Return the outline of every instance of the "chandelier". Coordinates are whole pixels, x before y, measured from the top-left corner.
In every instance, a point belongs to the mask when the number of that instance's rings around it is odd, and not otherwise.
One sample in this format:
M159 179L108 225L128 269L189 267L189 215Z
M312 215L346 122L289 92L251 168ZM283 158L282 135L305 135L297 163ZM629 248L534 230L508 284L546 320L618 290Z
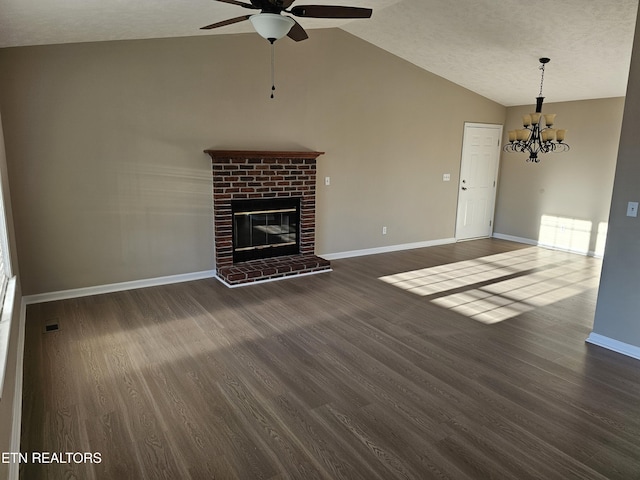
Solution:
M542 114L542 106L544 98L542 92L544 77L545 65L550 62L550 58L539 58L541 64L540 69L542 71L541 78L539 95L536 99L536 112L523 116L523 129L519 129L508 131L509 143L505 145L504 151L508 152L529 153L528 161L536 163L540 161L537 154L559 151L564 152L569 150L569 145L564 142L567 130L563 129L553 129L556 114Z

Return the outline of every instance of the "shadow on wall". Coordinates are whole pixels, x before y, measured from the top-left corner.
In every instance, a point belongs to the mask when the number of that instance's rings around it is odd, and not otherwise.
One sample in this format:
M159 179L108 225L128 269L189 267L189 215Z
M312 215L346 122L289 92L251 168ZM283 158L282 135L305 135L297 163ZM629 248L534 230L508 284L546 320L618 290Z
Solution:
M586 220L550 215L542 215L540 225L538 240L538 245L551 248L585 254L590 254L601 257L604 253L605 244L608 224L605 222L600 222L596 231L593 227L593 222ZM595 236L595 247L593 251L589 250L594 234Z
M498 323L521 314L571 297L598 286L601 261L564 252L533 247L485 257L380 277L379 280L417 295L427 297L430 302L486 324Z

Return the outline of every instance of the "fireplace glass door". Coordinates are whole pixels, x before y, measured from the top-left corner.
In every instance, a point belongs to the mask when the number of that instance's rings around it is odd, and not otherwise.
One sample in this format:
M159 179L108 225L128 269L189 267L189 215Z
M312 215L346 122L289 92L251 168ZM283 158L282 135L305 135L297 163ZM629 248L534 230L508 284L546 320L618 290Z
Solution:
M240 200L232 202L233 224L233 254L234 262L238 262L284 255L289 255L299 253L299 198L294 198L278 199Z

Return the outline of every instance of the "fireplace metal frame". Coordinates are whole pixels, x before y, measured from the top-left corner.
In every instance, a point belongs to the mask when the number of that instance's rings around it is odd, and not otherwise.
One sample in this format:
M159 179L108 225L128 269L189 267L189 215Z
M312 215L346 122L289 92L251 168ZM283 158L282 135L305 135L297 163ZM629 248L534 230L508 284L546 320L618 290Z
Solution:
M300 219L301 198L297 197L283 197L281 198L239 199L231 201L232 219L233 259L234 263L280 256L298 254L300 250L301 224ZM258 217L268 215L274 215L288 213L291 220L289 225L293 225L294 231L287 230L287 234L295 233L294 241L286 241L275 243L260 243L239 246L240 235L238 221L243 217ZM271 234L264 228L265 240L268 240ZM260 230L259 226L253 228ZM276 227L281 228L282 224Z

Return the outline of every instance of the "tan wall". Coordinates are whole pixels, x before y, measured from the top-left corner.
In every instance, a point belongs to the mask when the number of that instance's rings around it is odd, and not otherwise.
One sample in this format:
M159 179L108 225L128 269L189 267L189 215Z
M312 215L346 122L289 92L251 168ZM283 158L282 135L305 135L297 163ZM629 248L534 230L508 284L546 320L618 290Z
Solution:
M640 201L640 190L638 186L640 179L640 119L637 114L640 109L640 23L636 23L636 29L620 141L609 220L609 230L603 263L600 288L596 309L593 332L602 336L637 347L635 355L640 351L640 296L638 290L640 283L640 256L637 251L640 244L640 217L626 217L627 203L631 201Z
M518 153L502 153L494 232L537 241L550 239L557 242L558 246L598 253L602 253L603 244L598 242L598 229L607 224L624 104L624 97L592 100L543 104L543 113L557 113L556 122L558 128L568 128L567 142L572 149L564 153L553 153L540 156L541 162L537 164L526 162L527 155ZM522 115L536 110L534 105L508 108L505 126L505 143L508 130L522 127ZM559 225L555 230L548 225L548 220L558 219ZM590 231L585 234L581 230L588 225Z
M324 254L453 237L462 134L465 121L503 124L505 108L418 68L340 30L312 30L309 40L297 44L286 39L276 44L276 99L270 100L269 44L254 34L17 48L0 51L0 90L0 103L4 118L24 294L31 294L213 269L210 159L201 151L206 148L271 149L307 149L327 152L318 160L317 253ZM452 173L451 183L442 182L442 173ZM331 186L324 187L324 176L331 176ZM389 227L387 236L381 236L382 225Z

